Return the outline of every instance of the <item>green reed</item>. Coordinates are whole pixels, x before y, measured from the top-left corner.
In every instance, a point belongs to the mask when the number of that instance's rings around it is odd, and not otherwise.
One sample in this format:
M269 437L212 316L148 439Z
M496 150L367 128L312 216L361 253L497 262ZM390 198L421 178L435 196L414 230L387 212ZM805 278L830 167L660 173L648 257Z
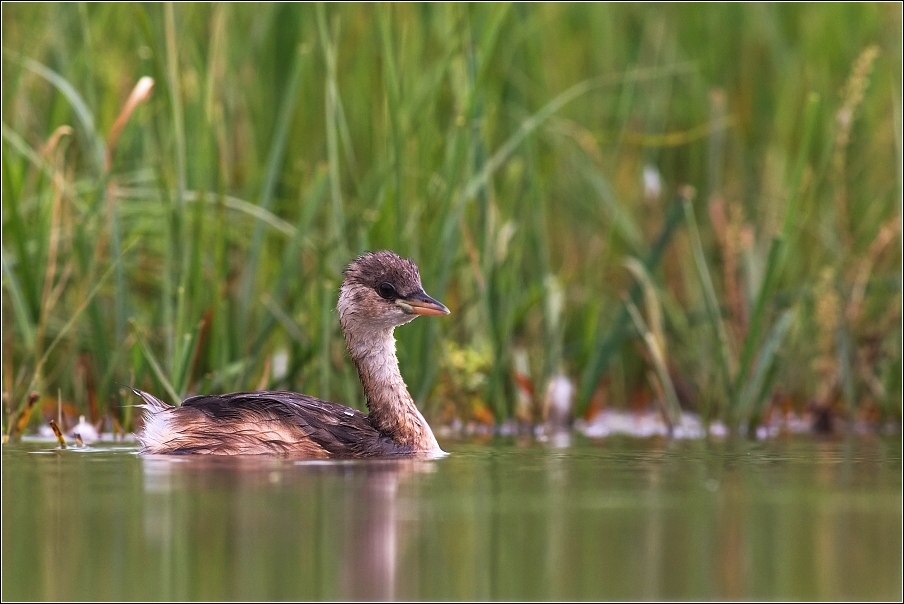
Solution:
M9 435L34 391L48 404L60 397L96 421L109 415L130 428L133 399L123 387L135 384L174 400L196 392L259 388L292 388L358 406L363 405L333 311L343 266L364 249L391 248L418 261L426 290L453 309L449 318L415 322L398 331L400 361L411 390L430 416L536 421L544 414L543 390L550 376L562 372L577 384L576 410L659 401L671 421L679 404L751 429L784 400L800 410L813 403L853 417L897 419L901 417L901 171L900 8L895 5L431 5L19 4L3 8L2 232L4 433ZM144 75L153 79L153 90L129 103L127 98ZM644 186L644 171L662 184Z

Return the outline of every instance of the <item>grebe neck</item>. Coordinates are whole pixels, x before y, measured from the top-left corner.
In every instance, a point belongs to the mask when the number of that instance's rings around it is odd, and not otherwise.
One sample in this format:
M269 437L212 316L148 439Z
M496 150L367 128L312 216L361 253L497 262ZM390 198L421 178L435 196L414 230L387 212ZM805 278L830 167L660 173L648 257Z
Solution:
M431 429L415 404L400 373L393 330L389 329L361 332L345 329L344 334L351 357L356 366L365 394L371 423L376 429L402 445L418 451L440 451L439 446Z

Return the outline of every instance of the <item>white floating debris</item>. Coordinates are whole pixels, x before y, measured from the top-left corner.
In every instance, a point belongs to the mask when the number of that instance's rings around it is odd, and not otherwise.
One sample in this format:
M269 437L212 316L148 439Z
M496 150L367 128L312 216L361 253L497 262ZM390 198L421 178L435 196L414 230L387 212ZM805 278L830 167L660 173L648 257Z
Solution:
M606 409L589 422L580 422L577 427L589 437L596 438L608 436L614 434L624 434L638 437L669 436L669 430L660 413L654 411L636 412ZM675 438L703 438L707 433L702 421L697 415L684 412L680 416L679 422L674 426L671 436ZM714 423L710 425L710 436L722 436L728 433L723 425Z
M83 415L79 417L79 422L71 429L65 435L70 438L75 438L75 435L78 435L83 443L86 444L97 442L100 438L99 434L94 426L86 421L85 417Z
M566 426L570 424L571 420L575 387L571 380L562 373L558 373L551 378L547 386L544 401L546 419L550 424L560 426Z

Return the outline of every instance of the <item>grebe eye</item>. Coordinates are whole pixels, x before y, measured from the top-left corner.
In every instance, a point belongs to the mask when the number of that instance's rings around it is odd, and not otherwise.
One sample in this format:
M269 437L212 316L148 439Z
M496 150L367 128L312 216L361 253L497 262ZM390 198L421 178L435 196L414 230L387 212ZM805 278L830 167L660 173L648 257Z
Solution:
M378 286L377 291L380 296L385 299L393 299L398 297L397 291L391 283L383 282Z

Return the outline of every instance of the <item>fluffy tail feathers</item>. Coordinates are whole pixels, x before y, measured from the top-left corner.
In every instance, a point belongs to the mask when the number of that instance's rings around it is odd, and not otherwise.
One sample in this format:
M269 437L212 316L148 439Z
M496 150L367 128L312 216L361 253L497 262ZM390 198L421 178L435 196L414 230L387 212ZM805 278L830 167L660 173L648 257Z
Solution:
M142 428L136 432L136 437L144 452L157 452L164 449L167 443L171 441L174 437L169 420L170 414L165 412L176 408L146 392L134 388L130 388L133 392L145 402L137 406L144 409Z

